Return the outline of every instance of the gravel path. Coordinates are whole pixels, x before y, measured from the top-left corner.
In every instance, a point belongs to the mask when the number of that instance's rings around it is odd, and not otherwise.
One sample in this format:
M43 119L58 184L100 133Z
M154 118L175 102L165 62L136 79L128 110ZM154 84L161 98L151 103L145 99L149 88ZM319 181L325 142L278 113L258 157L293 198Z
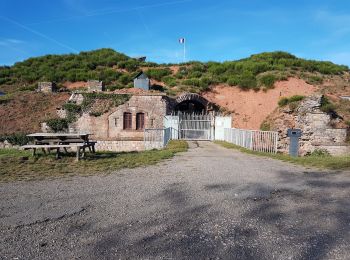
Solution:
M273 160L240 153L208 142L191 142L189 151L155 166L118 171L114 174L43 181L0 184L0 258L5 259L228 259L350 259L350 172L335 172L317 171Z

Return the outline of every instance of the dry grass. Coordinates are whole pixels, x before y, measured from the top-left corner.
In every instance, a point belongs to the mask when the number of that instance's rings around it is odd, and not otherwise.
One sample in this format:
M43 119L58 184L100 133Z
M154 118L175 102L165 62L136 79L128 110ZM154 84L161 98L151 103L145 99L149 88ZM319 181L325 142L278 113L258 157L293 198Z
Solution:
M76 175L108 174L124 168L132 168L156 164L162 160L172 158L177 152L182 152L187 150L187 142L183 141L171 141L165 149L161 150L153 150L141 152L123 152L119 153L109 152L100 152L93 155L88 153L86 158L78 162L74 162L74 153L69 156L64 156L60 159L56 160L53 155L40 155L33 157L28 152L11 149L6 149L0 150L0 182L18 181L25 180L36 180L49 178L68 177Z
M350 170L350 156L312 156L296 157L292 157L288 155L282 154L274 154L259 152L252 151L224 141L216 141L216 143L226 148L238 150L242 152L254 155L267 157L283 161L301 165L308 167L312 167L324 169L341 170Z

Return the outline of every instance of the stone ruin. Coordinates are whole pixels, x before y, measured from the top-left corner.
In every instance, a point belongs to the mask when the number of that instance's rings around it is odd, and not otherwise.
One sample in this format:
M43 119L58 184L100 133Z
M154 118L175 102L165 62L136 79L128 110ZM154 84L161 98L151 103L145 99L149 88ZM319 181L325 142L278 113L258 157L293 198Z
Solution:
M88 88L88 92L100 92L104 91L104 85L102 81L94 80L89 80L87 84Z
M38 92L49 93L55 92L57 90L56 85L54 82L39 82L38 84L38 88L37 90Z
M313 95L302 100L296 109L293 111L289 108L283 108L282 113L279 117L274 119L274 129L278 130L280 139L279 144L279 151L288 153L289 145L289 139L287 136L287 129L290 128L302 129L302 136L300 139L300 154L305 155L314 151L317 149L322 149L326 150L333 155L342 155L350 153L350 146L348 142L349 129L345 128L334 128L333 125L339 122L342 119L334 117L320 110L323 95Z

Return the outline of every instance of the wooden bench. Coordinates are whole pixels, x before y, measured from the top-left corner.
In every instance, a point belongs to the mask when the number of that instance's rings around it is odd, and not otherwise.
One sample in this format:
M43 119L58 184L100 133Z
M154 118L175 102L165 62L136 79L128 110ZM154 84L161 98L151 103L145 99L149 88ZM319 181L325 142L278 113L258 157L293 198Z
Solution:
M76 160L80 160L81 149L82 151L82 157L85 157L85 148L87 148L94 153L95 151L94 147L95 143L93 142L90 144L32 144L21 146L21 149L26 150L33 149L33 157L36 153L37 148L38 149L42 149L42 150L45 154L47 149L50 154L50 150L54 149L55 151L56 149L56 157L58 160L60 153L60 149L64 149L64 150L67 154L67 148L76 148Z

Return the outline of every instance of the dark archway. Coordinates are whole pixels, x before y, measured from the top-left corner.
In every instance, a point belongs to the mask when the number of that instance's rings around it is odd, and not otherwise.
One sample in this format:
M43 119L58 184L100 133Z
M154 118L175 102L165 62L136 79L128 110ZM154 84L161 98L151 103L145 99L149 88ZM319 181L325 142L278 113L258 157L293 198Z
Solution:
M176 112L191 113L201 113L204 111L206 111L206 107L201 103L197 101L193 100L186 100L176 105L175 110Z
M207 112L209 102L204 98L197 94L191 93L187 93L178 97L176 100L175 112L192 113L198 113Z

